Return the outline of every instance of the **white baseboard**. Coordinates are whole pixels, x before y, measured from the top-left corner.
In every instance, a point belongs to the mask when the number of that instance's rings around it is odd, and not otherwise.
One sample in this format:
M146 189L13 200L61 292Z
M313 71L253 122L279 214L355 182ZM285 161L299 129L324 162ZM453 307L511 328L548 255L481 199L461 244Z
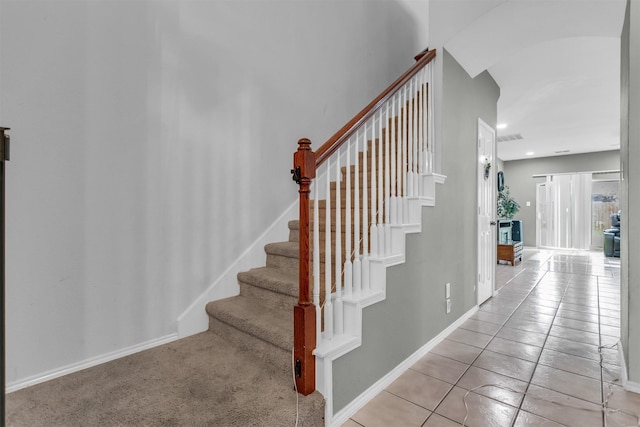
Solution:
M209 320L204 308L208 302L234 296L239 294L239 285L237 279L237 273L265 265L266 255L263 248L266 244L288 239L289 234L288 221L298 218L298 201L296 201L253 243L203 292L188 307L177 319L178 336L182 338L202 332L207 330Z
M428 342L365 391L345 407L333 416L326 414L327 421L326 426L339 427L372 399L399 377L456 329L472 316L478 309L476 305Z
M208 317L205 311L205 306L208 302L238 294L239 290L236 273L266 264L265 263L266 256L263 245L288 238L289 233L288 224L289 220L297 217L298 202L296 201L246 250L223 272L221 276L200 295L177 319L177 332L123 349L98 356L12 382L6 384L6 394L91 367L161 345L204 331L208 330Z
M625 390L640 394L640 382L630 381L628 378L628 373L625 360L623 347L621 341L618 341L618 353L620 364L620 369L621 381L622 385Z
M5 391L9 393L31 386L57 378L95 366L148 349L174 341L178 338L177 334L172 334L151 340L126 348L91 358L59 368L47 371L18 381L7 383Z

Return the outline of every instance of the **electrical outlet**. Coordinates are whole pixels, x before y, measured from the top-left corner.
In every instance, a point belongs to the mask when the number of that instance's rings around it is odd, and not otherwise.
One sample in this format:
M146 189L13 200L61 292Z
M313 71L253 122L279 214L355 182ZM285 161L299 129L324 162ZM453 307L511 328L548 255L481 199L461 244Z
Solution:
M448 298L446 300L446 314L449 314L451 311L451 300L452 299Z

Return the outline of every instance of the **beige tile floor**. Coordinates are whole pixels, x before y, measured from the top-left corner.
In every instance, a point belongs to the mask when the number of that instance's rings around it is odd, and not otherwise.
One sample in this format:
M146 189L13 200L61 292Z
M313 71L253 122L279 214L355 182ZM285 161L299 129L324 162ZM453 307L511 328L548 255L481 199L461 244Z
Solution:
M347 421L344 427L409 426L444 427L464 425L474 427L497 426L639 426L640 395L625 391L619 384L619 365L616 345L619 335L619 259L607 259L601 252L551 251L526 248L522 262L513 266L500 264L497 269L498 294L483 304L474 315Z

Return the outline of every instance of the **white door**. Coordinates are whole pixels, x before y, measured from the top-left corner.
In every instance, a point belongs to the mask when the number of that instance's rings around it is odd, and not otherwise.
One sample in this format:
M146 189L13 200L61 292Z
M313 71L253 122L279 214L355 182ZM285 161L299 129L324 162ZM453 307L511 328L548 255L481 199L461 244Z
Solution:
M495 222L496 198L496 179L497 169L495 153L495 130L482 120L478 119L477 171L478 199L478 277L477 290L478 304L481 304L493 295L496 257L496 235Z

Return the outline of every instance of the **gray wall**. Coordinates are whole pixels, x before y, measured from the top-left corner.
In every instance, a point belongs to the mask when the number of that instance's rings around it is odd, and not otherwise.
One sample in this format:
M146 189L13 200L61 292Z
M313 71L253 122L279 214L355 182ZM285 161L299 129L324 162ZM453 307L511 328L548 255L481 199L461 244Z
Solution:
M311 137L316 148L414 62L413 55L426 47L427 28L419 28L403 2L358 0L345 2L313 0L235 1L4 1L0 1L0 124L12 127L13 157L7 168L7 381L11 383L118 352L175 333L177 317L200 295L294 202L298 193L289 176L293 154L298 138Z
M640 1L628 1L622 37L621 62L621 162L623 173L622 186L622 209L624 218L640 218L640 193L637 189L640 185L640 121L636 118L640 117ZM640 266L637 259L640 252L640 223L636 221L624 221L621 227L621 340L624 350L628 379L635 383L636 391L640 384L640 331L637 327L640 323Z
M520 210L514 218L523 222L523 241L525 246L536 246L536 187L538 183L544 182L546 178L531 178L536 174L559 173L610 170L620 170L620 154L618 150L601 152L509 161L505 161L503 167L505 179L505 185L509 187L511 194L520 205ZM526 201L530 201L530 206L526 206Z
M446 184L437 186L436 206L423 208L422 217L423 233L407 235L407 263L389 269L387 275L387 300L364 309L362 346L335 361L333 367L334 413L338 411L461 316L476 304L475 294L477 253L476 220L476 145L478 116L495 128L499 88L486 71L473 80L446 51L439 51L437 61L443 61L444 70L442 116L442 173L447 175ZM452 313L445 315L444 289L447 282L451 283Z

